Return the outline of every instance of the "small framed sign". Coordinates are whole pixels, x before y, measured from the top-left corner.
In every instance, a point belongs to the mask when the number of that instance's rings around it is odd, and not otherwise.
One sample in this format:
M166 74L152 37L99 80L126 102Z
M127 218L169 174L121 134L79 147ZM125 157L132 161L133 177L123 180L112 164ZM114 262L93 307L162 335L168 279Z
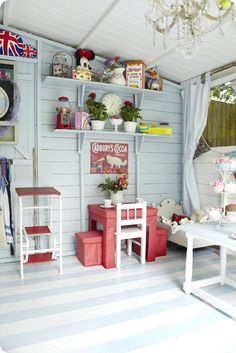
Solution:
M128 144L120 143L111 143L95 142L91 142L90 151L90 174L128 174Z
M0 60L0 79L3 80L10 80L14 81L16 73L15 74L16 64L13 62L4 60Z

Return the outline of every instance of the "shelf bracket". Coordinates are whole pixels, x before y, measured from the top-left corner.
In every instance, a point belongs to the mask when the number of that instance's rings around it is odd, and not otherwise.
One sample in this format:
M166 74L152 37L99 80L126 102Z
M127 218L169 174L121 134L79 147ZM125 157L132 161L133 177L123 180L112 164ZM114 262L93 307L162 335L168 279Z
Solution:
M84 144L86 137L86 133L84 132L80 132L77 134L78 148L78 152L80 155L83 151Z
M134 96L134 101L135 107L136 107L140 108L142 104L144 97L144 92L140 93L135 93Z
M137 135L139 136L135 136L135 153L136 155L140 154L144 141L144 136L143 136Z
M82 84L78 87L77 96L78 94L77 102L78 100L78 104L77 104L79 108L83 107L84 103L85 85L86 84Z

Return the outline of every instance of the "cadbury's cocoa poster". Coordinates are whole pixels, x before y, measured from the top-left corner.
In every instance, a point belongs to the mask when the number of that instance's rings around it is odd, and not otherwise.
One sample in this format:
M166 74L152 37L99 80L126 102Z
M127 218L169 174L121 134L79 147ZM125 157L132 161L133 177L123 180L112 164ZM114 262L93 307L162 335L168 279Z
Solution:
M111 143L91 142L90 149L90 174L128 174L128 144L120 143Z

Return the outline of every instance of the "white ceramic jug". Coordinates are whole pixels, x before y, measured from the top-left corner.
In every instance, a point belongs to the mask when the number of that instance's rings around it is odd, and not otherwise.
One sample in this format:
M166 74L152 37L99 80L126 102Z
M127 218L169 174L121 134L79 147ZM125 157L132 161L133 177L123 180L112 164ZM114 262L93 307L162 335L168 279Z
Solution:
M111 82L113 84L125 85L126 83L123 73L125 70L126 69L122 67L120 68L115 68L113 71L111 79L110 83Z

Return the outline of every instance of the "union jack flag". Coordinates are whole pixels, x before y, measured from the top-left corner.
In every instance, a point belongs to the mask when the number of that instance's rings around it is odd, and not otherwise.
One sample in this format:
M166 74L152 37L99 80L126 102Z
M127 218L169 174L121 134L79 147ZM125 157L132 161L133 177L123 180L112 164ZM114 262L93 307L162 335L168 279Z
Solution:
M18 35L14 33L8 31L2 30L0 30L0 53L1 55L16 56L21 56L23 47L23 42L22 38Z
M37 58L37 49L31 45L30 44L27 44L23 45L23 51L21 56L23 57L30 58Z

